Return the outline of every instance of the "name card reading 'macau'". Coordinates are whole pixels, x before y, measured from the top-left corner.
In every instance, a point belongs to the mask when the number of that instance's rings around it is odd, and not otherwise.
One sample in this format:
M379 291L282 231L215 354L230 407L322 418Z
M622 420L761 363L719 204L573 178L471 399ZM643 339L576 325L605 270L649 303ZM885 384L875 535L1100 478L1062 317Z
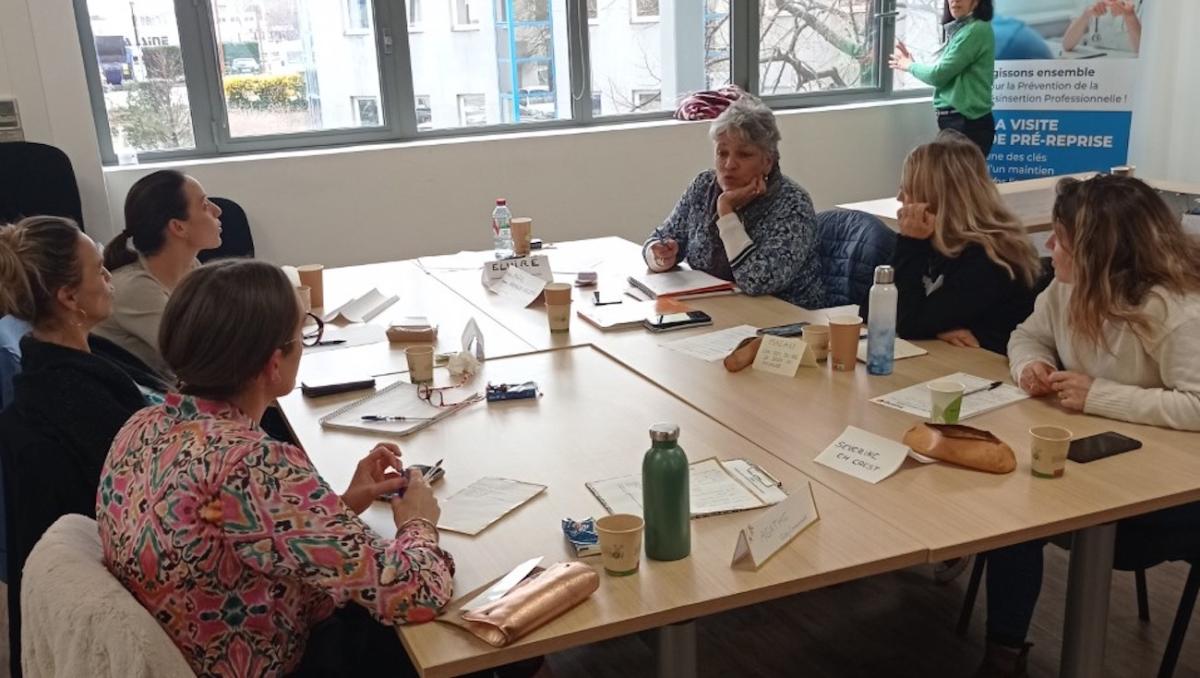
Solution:
M895 473L903 463L908 454L908 449L905 445L849 425L834 442L815 458L816 462L873 484L877 483Z

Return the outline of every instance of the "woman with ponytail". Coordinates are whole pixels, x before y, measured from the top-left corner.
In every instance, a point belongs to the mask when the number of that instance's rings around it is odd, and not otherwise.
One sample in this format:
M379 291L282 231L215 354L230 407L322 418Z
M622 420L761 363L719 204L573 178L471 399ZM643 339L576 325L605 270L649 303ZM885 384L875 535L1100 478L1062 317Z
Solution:
M197 254L201 251L218 247L221 243L220 208L210 202L202 186L193 178L174 170L159 170L145 176L130 189L125 202L125 230L110 242L104 250L104 264L112 272L114 295L112 315L96 328L96 333L128 350L165 377L172 378L171 371L161 356L158 347L158 329L169 295L186 274L198 265Z

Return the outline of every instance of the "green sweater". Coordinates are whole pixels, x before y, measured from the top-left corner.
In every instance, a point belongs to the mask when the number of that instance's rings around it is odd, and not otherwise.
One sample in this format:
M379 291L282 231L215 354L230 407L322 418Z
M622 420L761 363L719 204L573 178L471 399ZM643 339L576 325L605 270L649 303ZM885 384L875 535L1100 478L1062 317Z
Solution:
M946 46L936 64L930 65L913 63L909 68L909 73L923 82L935 88L933 103L937 108L952 108L968 119L977 119L991 112L993 107L994 52L995 38L990 22L972 19L955 33Z

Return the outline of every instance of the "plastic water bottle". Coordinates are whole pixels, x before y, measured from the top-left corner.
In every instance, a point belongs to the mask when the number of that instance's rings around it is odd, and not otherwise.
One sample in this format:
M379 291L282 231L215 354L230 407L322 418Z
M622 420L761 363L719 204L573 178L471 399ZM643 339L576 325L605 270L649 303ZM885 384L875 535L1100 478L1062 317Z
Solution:
M869 292L869 304L867 362L868 373L874 375L889 375L893 371L898 293L894 280L894 269L887 265L876 266L874 274L874 283Z
M505 198L497 198L496 206L492 214L492 229L494 241L495 259L510 258L513 254L513 245L511 235L511 223L512 215Z
M690 555L690 480L687 456L677 443L680 429L676 424L658 423L650 428L651 447L644 456L642 470L643 509L645 525L645 551L648 558L661 561L675 561Z

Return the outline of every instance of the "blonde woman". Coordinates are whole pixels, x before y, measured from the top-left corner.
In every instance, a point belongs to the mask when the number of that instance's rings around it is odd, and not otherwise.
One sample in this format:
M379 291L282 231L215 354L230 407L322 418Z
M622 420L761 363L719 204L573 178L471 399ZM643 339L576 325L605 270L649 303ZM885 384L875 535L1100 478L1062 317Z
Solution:
M899 295L897 323L898 336L910 339L930 339L936 337L957 346L978 347L1004 354L1012 330L1031 313L1041 267L1038 256L1021 223L1002 203L999 194L988 175L985 160L979 149L960 133L946 129L933 142L913 149L904 163L899 199L903 203L898 215L900 233L893 258Z
M1055 279L1038 298L1034 314L1014 331L1008 350L1013 376L1030 395L1052 397L1066 410L1183 430L1200 431L1200 278L1200 243L1183 231L1180 222L1154 190L1136 178L1101 176L1085 181L1062 179L1053 213L1054 233L1050 240ZM988 596L987 653L979 676L1024 676L1029 645L1025 640L1042 584L1043 539L990 552L986 571ZM1151 565L1195 552L1200 538L1200 503L1193 503L1118 521L1114 561Z

